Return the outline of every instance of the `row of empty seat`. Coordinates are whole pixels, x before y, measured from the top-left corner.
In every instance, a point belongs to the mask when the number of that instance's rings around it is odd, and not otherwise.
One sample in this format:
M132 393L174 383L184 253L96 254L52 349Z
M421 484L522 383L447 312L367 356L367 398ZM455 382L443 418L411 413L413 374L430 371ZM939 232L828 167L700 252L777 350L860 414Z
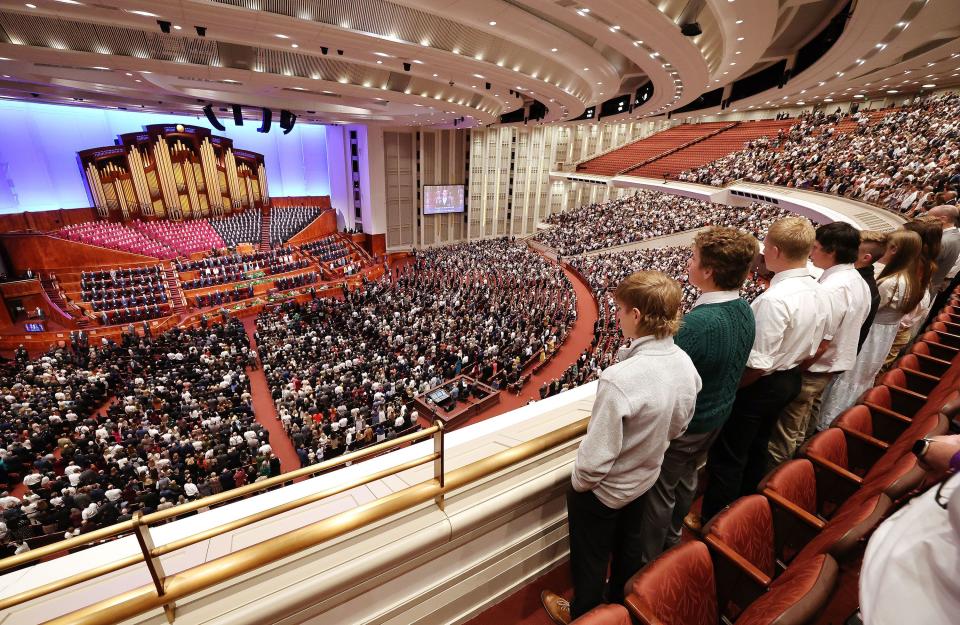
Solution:
M695 140L701 139L726 127L732 126L730 122L712 122L699 124L686 124L673 127L587 161L577 166L577 171L587 173L601 175L613 175L637 165L647 160Z
M745 143L764 136L774 136L790 127L796 120L763 120L740 122L734 126L685 148L680 149L654 161L625 172L625 175L660 178L673 177L685 170L704 165L725 155L741 149Z

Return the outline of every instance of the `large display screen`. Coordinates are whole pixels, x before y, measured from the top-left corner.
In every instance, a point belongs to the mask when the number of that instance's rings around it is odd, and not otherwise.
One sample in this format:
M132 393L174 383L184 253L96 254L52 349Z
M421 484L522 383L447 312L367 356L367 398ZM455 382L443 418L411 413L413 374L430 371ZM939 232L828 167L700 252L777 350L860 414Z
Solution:
M424 196L423 215L450 213L464 212L464 185L440 185L436 186L424 186Z

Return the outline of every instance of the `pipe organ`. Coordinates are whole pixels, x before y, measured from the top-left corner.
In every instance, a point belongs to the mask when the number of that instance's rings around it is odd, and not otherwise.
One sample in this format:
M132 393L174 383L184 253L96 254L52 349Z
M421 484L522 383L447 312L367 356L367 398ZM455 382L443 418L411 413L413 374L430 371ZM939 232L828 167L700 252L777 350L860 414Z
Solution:
M231 139L212 135L209 129L187 125L159 124L146 126L144 131L120 135L117 145L80 151L78 155L90 197L101 218L120 221L155 217L177 220L198 217L214 217L270 204L263 155L235 148Z

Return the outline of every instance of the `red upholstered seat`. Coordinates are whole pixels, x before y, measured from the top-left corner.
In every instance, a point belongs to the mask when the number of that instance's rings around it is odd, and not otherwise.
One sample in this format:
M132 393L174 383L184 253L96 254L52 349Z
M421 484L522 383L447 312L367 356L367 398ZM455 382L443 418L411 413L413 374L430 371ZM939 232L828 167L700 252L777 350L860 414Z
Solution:
M933 356L951 362L955 359L960 350L956 345L950 344L943 341L938 333L931 330L922 334L919 340L927 344L928 349Z
M917 341L911 347L908 353L901 360L908 358L913 358L913 361L908 361L910 367L931 375L942 377L949 369L951 362L938 357L934 355L929 344L924 341Z
M879 380L880 384L914 393L923 396L924 400L939 383L939 378L925 374L915 370L899 366L885 373Z
M632 623L629 612L624 606L617 604L605 604L596 607L580 617L574 620L571 625L632 625Z
M716 625L719 621L719 613L712 560L708 549L704 543L692 540L667 551L631 578L625 588L626 598L625 602L632 615L641 623L647 625Z
M833 559L826 555L813 556L801 566L791 568L754 600L745 604L745 609L734 606L734 613L727 610L731 605L730 597L717 592L717 577L710 552L702 542L691 541L670 549L635 575L626 586L626 604L635 620L642 625L718 625L721 616L735 619L735 625L800 625L810 622L826 603L836 583L838 567Z
M926 401L926 397L898 387L881 384L870 389L861 397L861 403L890 411L911 419L923 406Z
M865 544L867 538L893 506L893 501L886 495L881 493L871 497L852 500L845 504L814 538L797 555L796 560L801 562L816 555L828 553L838 560L846 557L857 547Z

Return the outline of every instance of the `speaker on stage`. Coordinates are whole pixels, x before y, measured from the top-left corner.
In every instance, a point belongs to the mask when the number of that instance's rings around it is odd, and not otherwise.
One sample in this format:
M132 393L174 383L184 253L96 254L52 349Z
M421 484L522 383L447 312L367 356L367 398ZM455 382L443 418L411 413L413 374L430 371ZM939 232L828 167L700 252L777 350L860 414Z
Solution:
M234 122L236 126L243 126L242 106L240 105L233 104L232 107Z

